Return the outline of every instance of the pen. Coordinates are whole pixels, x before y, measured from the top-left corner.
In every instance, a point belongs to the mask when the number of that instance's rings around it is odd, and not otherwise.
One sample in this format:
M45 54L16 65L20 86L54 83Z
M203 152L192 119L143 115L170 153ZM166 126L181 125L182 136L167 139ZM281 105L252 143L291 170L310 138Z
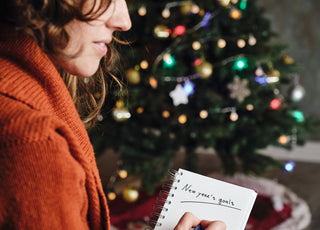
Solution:
M204 229L201 225L200 223L199 225L198 225L193 229L196 230L204 230Z

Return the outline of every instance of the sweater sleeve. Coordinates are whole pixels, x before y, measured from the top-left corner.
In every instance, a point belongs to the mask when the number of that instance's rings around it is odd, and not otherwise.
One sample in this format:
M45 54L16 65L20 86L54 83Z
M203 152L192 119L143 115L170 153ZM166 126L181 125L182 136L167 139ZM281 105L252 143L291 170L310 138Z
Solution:
M70 153L66 139L54 130L51 130L49 135L36 141L25 141L0 149L0 229L51 229L78 230L89 229L87 220L88 200L85 183L86 179L85 173L82 167Z

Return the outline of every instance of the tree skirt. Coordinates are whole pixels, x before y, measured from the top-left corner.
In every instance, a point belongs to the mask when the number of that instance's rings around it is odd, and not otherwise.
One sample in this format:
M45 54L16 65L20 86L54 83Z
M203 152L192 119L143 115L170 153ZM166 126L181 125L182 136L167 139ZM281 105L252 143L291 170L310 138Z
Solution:
M311 214L308 205L294 193L284 186L274 181L265 178L261 178L250 176L250 177L239 174L237 174L233 177L228 177L218 174L210 174L209 176L235 184L253 189L258 192L257 198L247 224L246 230L301 230L305 228L310 224L311 218ZM157 196L149 196L141 192L138 200L132 204L125 201L120 197L113 201L109 202L109 209L110 207L112 229L117 230L144 230L147 225L150 215L153 211L153 207L156 202Z

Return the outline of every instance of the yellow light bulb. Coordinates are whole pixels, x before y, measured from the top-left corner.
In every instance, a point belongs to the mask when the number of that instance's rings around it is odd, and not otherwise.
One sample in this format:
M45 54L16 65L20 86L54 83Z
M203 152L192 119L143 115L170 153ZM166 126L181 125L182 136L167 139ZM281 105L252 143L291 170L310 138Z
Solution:
M242 15L241 14L240 10L234 8L234 9L231 10L230 15L233 19L237 20L241 18Z
M283 145L287 144L288 142L288 137L286 135L282 135L278 138L278 142Z
M195 50L199 50L201 47L201 43L198 41L194 41L192 44L192 48Z
M116 199L116 194L113 192L109 192L107 195L109 200L111 201Z
M137 111L138 114L142 114L144 111L143 107L138 107L136 111Z
M147 69L149 66L148 61L144 60L140 62L140 67L143 69Z
M245 40L241 39L240 38L237 42L237 46L240 48L244 48L246 44Z
M178 118L178 122L181 124L185 124L187 121L187 116L184 114L180 115Z
M145 6L143 6L138 9L138 14L141 16L145 16L147 12L147 10Z
M165 8L162 12L162 17L165 18L169 18L171 14L169 9Z
M230 116L230 120L233 121L237 121L239 116L238 115L236 112L231 112Z
M201 110L199 116L200 114L200 118L205 119L208 117L208 111L204 110Z
M128 174L127 171L122 169L123 170L119 170L118 174L121 179L123 179L127 178Z
M170 116L170 112L166 110L162 112L162 116L165 118L169 118Z
M149 79L149 83L151 86L151 87L155 89L156 88L157 88L158 83L156 79L154 77L150 77Z
M226 45L226 41L223 39L219 39L217 42L217 46L220 48L224 48Z
M255 107L251 104L247 104L246 107L246 108L248 111L252 111L254 108Z

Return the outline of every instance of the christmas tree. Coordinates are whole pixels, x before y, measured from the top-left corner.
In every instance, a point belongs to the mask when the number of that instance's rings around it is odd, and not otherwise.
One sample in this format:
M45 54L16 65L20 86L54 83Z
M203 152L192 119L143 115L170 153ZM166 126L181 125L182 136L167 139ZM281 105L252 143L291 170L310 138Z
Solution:
M177 150L184 146L186 157L186 169L197 171L197 148L201 147L214 149L221 160L223 173L232 174L238 171L245 173L261 173L279 162L258 152L270 145L280 146L289 149L296 144L304 144L305 136L310 126L310 120L304 116L297 105L304 95L304 89L299 83L299 67L290 56L286 55L286 45L273 43L272 39L277 35L271 31L269 20L265 18L263 9L258 7L255 0L220 0L174 1L170 0L156 1L140 0L140 2L127 0L134 28L123 35L131 44L119 48L120 54L128 84L125 91L114 90L111 94L115 95L114 100L109 96L101 116L101 123L91 133L92 140L98 154L107 148L112 148L120 154L121 162L120 167L130 174L139 174L143 176L143 187L151 189L160 182L171 166Z

